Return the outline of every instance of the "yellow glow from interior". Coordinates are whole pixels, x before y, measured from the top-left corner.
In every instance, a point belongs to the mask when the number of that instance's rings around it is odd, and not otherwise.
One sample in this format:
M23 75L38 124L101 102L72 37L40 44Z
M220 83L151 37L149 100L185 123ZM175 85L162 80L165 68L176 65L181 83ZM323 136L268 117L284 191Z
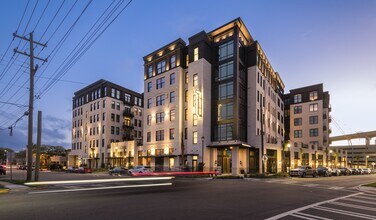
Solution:
M164 154L166 154L166 156L169 152L169 148L167 147L165 148L164 149Z
M152 60L152 56L150 56L146 59L150 62Z
M176 45L173 45L168 48L172 51L175 49Z
M151 148L151 155L154 156L155 154L155 148L153 148L155 147Z
M161 51L157 53L159 54L157 55L162 56L163 55L163 51Z

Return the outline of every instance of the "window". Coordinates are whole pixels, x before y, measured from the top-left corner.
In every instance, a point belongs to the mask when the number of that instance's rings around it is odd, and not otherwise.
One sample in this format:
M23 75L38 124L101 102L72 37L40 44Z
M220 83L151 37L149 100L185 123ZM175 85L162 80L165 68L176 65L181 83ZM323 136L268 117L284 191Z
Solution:
M188 90L185 90L185 102L189 101L188 100Z
M128 103L130 103L131 99L131 95L130 95L126 93L124 95L124 101Z
M309 119L309 123L312 124L318 124L318 116L310 116Z
M220 104L218 106L218 121L222 120L226 120L234 118L233 117L233 104L232 102L228 102L230 103Z
M120 99L120 91L118 90L116 90L116 98L119 99Z
M318 128L313 128L315 129L310 129L309 132L310 137L317 137L318 135Z
M120 121L120 115L116 115L116 122L119 123Z
M218 77L218 81L233 77L234 70L233 65L233 61L229 61L231 62L228 62L219 66Z
M294 138L302 138L302 130L295 130L294 133Z
M173 74L170 74L170 85L174 84L175 82L175 73L171 73Z
M147 132L147 142L151 142L151 132Z
M187 85L189 80L188 73L188 72L186 72L185 75L185 82Z
M185 109L185 115L184 118L186 122L188 115L188 109Z
M105 125L103 125L102 128L102 134L105 134Z
M111 108L114 109L115 109L115 102L113 101L111 101Z
M176 67L176 55L172 55L170 58L170 68L172 68Z
M174 140L174 128L172 128L170 129L169 138L170 140Z
M104 147L105 143L105 139L102 139L102 147Z
M170 103L173 103L175 100L175 92L173 91L174 92L170 92Z
M219 100L227 99L228 98L232 98L233 96L233 82L227 82L229 83L220 84L219 87Z
M165 103L165 95L163 94L164 95L157 96L156 99L156 106L164 105Z
M197 86L198 84L198 76L199 75L195 74L193 76L193 86Z
M148 87L147 91L150 92L152 91L152 82L148 82L147 86L148 84Z
M200 48L196 47L194 49L194 61L197 61L199 58L199 49Z
M166 71L166 62L167 61L163 60L157 63L157 74L159 74L165 71Z
M184 138L186 141L187 137L187 128L185 128L184 131Z
M298 114L302 113L302 106L295 106L294 109L294 114Z
M111 116L111 121L114 122L115 120L115 114L112 113Z
M156 86L156 89L159 89L164 87L165 83L165 77L164 77L157 79L156 84L157 82Z
M302 118L295 118L294 121L294 126L298 126L302 125Z
M163 122L164 122L165 114L164 112L159 112L161 113L157 113L156 116L156 122L157 124Z
M221 124L219 125L218 126L218 136L217 140L231 140L232 138L232 128L233 128L232 124Z
M294 103L298 103L302 102L302 94L298 94L294 95Z
M309 106L309 110L310 112L314 112L318 110L318 104L316 103L314 104L310 104Z
M148 100L147 108L151 108L152 106L152 99L151 98L149 99Z
M115 127L113 126L111 126L111 134L114 134L115 132Z
M163 141L164 139L164 130L157 130L156 133L156 141Z
M318 92L317 91L313 91L309 93L309 95L310 101L314 101L318 99Z
M153 72L153 68L154 67L150 66L148 68L148 76L147 74L148 78L152 77Z
M151 115L147 115L147 125L151 125Z
M118 102L116 102L116 109L119 110L120 110L120 103Z
M111 97L113 97L114 99L115 95L115 89L113 87L111 90Z
M193 144L197 144L198 142L198 135L197 131L194 131L193 134Z
M175 109L171 109L170 112L170 121L174 121L175 119Z
M198 120L198 116L195 114L193 114L193 126L197 126Z
M120 130L119 127L116 127L116 135L119 135L120 134Z
M233 56L233 42L232 40L219 46L219 51L218 49L219 57L219 61L229 58Z

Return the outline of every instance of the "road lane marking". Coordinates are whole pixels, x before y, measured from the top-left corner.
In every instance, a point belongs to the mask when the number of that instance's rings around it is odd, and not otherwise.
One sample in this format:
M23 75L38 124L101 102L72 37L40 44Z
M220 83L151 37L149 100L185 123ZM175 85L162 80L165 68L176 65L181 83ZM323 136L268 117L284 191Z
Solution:
M291 214L291 216L298 218L309 220L316 220L316 219L308 217L302 216L295 214Z
M73 189L57 190L42 191L36 192L30 192L27 194L41 194L52 193L69 192L84 191L103 190L112 189L131 188L139 188L144 187L163 186L170 186L173 184L171 183L162 183L158 184L151 184L135 185L117 186L108 187L104 187L86 188Z
M376 200L376 197L372 197L362 196L356 196L356 198L364 199L375 200Z
M351 204L339 202L331 202L330 204L341 206L348 207L352 208L365 210L369 211L373 211L376 212L376 208L375 208L364 206Z
M73 184L90 183L101 183L116 182L135 181L144 181L163 180L170 180L174 178L175 177L145 177L141 178L127 178L107 179L87 180L78 180L58 181L51 181L33 182L29 182L24 184L29 186L40 185L53 185L64 184L68 184L75 183Z
M321 220L334 220L332 219L323 217L312 215L306 213L300 212L295 213L301 215L302 215L306 217L310 217L316 220L318 219Z
M375 220L376 216L370 215L365 214L356 212L352 212L340 209L336 209L325 207L320 206L316 206L311 208L323 211L335 213L343 215L354 216L352 217L362 218L366 219Z
M336 190L340 190L344 188L345 187L341 187L335 186L334 187L330 187L329 189Z
M368 204L372 204L375 205L376 203L376 202L361 200L349 198L347 198L343 199L343 200L356 202Z
M320 202L319 202L302 207L295 209L289 211L272 217L265 219L268 220L274 220L282 218L297 212L317 206L323 204L336 201L341 199L354 196L363 194L362 192L358 192L358 193L347 195L348 196L339 197L332 199Z

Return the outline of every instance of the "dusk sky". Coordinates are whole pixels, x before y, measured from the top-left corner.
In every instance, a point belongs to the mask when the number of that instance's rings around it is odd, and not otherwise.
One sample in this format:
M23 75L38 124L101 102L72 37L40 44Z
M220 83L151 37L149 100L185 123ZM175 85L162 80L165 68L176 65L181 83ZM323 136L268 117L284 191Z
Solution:
M329 91L331 96L332 116L345 133L376 130L376 1L369 0L311 1L292 0L284 1L169 1L165 0L157 1L134 0L73 67L49 90L35 102L34 121L36 126L37 110L43 111L43 128L42 143L70 147L71 137L71 101L75 91L102 78L138 92L143 92L143 56L179 38L188 41L189 37L203 30L208 32L240 16L255 40L259 41L274 69L279 72L286 86L285 93L291 89L323 82L325 90ZM13 41L9 50L2 59L17 28L28 0L3 0L0 5L0 89L0 102L9 102L24 105L28 103L28 66L17 72L21 64L26 60L25 56L19 55L9 71L3 71L13 54L13 48L17 47L19 39ZM39 69L36 75L35 94L39 95L60 65L112 1L104 1L94 0L83 14L55 57ZM61 4L64 0L40 0L26 30L26 26L37 0L31 0L17 34L27 34L34 29L34 39L46 43L75 1L66 0L44 37L40 39ZM8 126L14 123L26 109L12 105L0 103L0 147L9 147L16 150L24 149L27 142L27 118L25 117L14 127L13 136L9 136ZM47 58L89 1L79 0L68 17L48 42L48 47L41 52L41 47L36 47L35 52L40 58ZM332 123L333 136L343 133ZM49 1L48 6L38 25L36 24ZM23 42L19 45L19 51L24 46Z

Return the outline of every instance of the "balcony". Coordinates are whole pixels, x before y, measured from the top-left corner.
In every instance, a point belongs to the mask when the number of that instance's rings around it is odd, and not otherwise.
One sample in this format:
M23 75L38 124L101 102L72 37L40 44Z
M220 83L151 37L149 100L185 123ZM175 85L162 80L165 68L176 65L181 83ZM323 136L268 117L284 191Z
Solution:
M133 118L134 116L134 115L130 110L126 109L123 111L123 116L126 117Z
M134 129L134 125L133 124L123 123L123 129L128 131L129 130L133 130Z
M129 134L123 134L122 138L124 142L125 141L129 141L134 140L134 136Z

